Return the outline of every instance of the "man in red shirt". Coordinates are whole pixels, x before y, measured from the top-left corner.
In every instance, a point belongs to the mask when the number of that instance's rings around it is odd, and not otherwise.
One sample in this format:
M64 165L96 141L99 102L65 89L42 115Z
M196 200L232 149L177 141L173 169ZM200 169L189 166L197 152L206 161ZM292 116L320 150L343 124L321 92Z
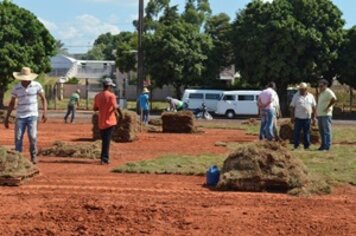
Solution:
M116 115L118 114L120 119L122 118L122 114L120 108L118 107L115 94L112 92L112 88L116 86L110 78L106 78L103 83L103 87L104 87L103 91L96 95L94 105L94 111L99 111L99 116L98 123L100 131L102 142L101 160L101 164L105 165L109 164L109 154L111 137L115 127L117 124L117 120Z

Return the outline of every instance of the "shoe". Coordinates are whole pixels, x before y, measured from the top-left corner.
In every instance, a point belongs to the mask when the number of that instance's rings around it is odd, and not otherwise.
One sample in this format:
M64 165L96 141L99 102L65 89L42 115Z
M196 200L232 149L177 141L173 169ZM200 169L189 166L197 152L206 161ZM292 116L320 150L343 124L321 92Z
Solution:
M101 165L108 165L111 164L107 161L101 161Z
M326 149L322 147L321 147L317 150L320 151L324 151Z

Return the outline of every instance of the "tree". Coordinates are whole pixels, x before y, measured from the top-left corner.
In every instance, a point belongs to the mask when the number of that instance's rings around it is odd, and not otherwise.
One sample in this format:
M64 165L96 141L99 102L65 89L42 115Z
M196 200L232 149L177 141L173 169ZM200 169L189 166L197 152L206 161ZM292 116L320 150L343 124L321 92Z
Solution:
M178 98L182 95L180 90L182 86L186 87L188 86L197 85L201 79L206 66L204 64L207 59L207 55L205 53L205 48L211 48L212 44L210 38L199 32L195 26L182 20L178 20L173 24L160 26L152 37L146 44L146 57L149 73L157 86L161 87L164 85L174 85L176 92Z
M82 57L83 60L105 60L106 58L104 51L107 47L107 45L103 44L97 44L85 54Z
M236 67L240 71L242 78L247 80L251 83L256 84L256 87L262 87L269 81L275 81L278 86L278 92L281 97L283 111L287 110L286 98L287 88L289 84L295 84L302 81L314 83L321 78L325 78L329 79L336 75L333 66L338 56L338 50L343 40L343 29L344 22L341 18L342 14L338 8L329 0L276 0L271 3L265 3L260 0L255 0L248 4L246 8L237 14L237 18L233 24L233 41Z
M54 55L56 50L56 41L51 35L45 27L34 14L12 3L8 0L0 2L0 59L0 106L3 107L3 102L4 94L9 84L13 79L11 74L15 71L19 71L24 66L31 67L33 71L38 73L49 72L51 68L50 61L50 57Z
M137 56L138 38L137 33L130 33L130 37L126 37L124 41L123 38L120 43L117 45L116 52L116 65L120 71L120 72L124 73L125 72L127 73L131 71L135 71L136 69L137 60Z
M340 55L336 65L338 74L338 79L339 81L348 85L356 89L356 26L355 26L350 29L346 31L346 38L344 43L340 51Z
M207 20L205 27L205 33L212 39L213 45L213 49L207 51L208 56L207 65L207 69L204 77L209 81L204 81L210 83L215 84L219 81L218 79L222 70L227 67L233 65L233 47L231 41L231 35L232 27L230 21L230 17L224 13L221 14L213 16Z
M60 40L57 40L56 43L56 54L66 55L70 54L68 52L68 48L65 48L65 44Z

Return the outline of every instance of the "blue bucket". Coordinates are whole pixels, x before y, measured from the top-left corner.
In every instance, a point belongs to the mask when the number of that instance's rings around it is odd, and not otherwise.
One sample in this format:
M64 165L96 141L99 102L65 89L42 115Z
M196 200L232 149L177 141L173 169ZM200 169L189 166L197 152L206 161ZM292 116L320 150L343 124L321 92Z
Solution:
M209 168L206 174L206 181L207 185L211 187L215 187L218 184L220 176L220 172L219 168L215 165Z

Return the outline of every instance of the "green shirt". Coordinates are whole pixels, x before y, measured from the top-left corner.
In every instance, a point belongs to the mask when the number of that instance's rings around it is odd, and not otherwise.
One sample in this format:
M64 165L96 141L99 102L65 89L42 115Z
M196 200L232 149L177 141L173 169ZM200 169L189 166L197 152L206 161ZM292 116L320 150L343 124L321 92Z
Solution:
M68 105L71 106L76 106L78 103L80 99L80 95L77 93L73 93L70 98L69 101Z
M332 116L333 111L333 107L332 106L326 111L325 111L333 98L336 99L336 95L334 93L331 89L327 88L325 91L320 93L319 95L317 107L317 115L318 117L327 116Z

